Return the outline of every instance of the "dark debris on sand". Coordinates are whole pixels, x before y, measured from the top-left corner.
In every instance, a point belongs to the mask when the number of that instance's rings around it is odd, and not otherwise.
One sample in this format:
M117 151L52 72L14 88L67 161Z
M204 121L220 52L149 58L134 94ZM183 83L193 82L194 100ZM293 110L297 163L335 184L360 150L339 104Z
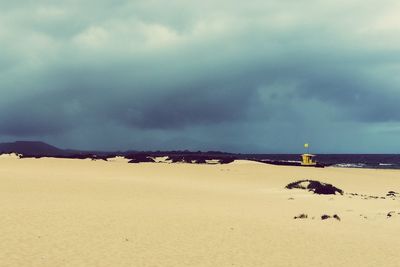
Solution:
M335 219L339 221L341 221L341 218L336 214L335 214L332 216L324 214L324 215L321 216L321 220L326 220L331 218Z
M400 195L399 194L399 193L393 191L389 191L386 195L387 196L378 196L362 194L354 193L346 193L346 196L347 194L349 198L356 196L360 197L365 200L372 199L382 199L384 200L388 198L393 200Z
M289 184L284 188L289 189L303 189L314 192L315 194L319 194L330 195L328 194L334 195L337 193L343 195L344 191L330 184L324 183L314 180L301 180Z
M308 217L308 215L306 214L301 214L299 215L294 217L294 219L307 219Z
M336 214L335 214L332 216L324 214L324 215L321 216L321 220L334 219L338 220L336 221L341 221L341 218ZM293 219L307 219L308 217L308 215L303 213L301 214L300 214L294 217ZM315 217L312 217L312 219L313 221Z
M321 220L325 220L331 218L331 216L325 214L321 216Z
M400 194L399 193L394 191L390 191L385 195L388 197L396 197Z
M387 218L390 218L396 215L396 216L400 215L400 212L393 211L389 211L391 212L387 213Z

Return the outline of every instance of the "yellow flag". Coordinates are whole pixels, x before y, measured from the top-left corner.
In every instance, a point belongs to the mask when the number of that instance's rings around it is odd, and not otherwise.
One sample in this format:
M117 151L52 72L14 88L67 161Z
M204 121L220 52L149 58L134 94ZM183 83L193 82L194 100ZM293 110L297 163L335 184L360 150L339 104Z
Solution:
M308 148L309 146L308 142L307 144L306 142L304 145L305 148Z

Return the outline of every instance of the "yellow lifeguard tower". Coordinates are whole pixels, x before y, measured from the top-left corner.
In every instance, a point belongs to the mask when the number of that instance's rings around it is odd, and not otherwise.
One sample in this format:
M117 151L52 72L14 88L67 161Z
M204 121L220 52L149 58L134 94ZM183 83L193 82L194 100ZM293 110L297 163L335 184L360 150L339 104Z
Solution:
M302 154L301 157L302 155L302 160L301 165L306 166L316 166L317 162L313 160L313 157L315 157L315 155L309 154Z
M302 160L301 165L304 166L316 166L317 164L317 162L312 159L316 156L308 153L309 149L309 145L307 142L305 145L304 143L304 149L305 147L307 149L307 153L300 155L302 156Z

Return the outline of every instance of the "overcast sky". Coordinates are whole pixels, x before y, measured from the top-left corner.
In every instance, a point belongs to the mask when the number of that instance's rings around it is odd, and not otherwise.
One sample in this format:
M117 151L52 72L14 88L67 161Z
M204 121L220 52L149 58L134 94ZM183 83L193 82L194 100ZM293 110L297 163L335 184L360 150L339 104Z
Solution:
M41 140L65 148L113 150L117 149L162 150L168 149L221 150L234 152L281 153L300 153L305 142L311 143L311 151L318 153L400 153L400 2L395 0L330 0L324 1L302 0L259 0L247 1L209 0L197 1L175 0L140 0L136 1L114 0L46 0L0 1L0 141Z

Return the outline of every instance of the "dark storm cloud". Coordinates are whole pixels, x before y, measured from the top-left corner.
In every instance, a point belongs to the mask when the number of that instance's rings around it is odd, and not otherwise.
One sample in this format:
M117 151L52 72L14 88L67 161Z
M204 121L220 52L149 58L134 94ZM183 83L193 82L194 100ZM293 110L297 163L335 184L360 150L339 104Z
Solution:
M400 30L400 22L395 14L400 7L393 0L378 4L373 1L351 1L345 4L327 0L324 4L313 1L290 2L274 1L253 1L249 3L226 1L211 1L199 3L169 1L167 10L163 1L84 1L64 0L57 3L43 1L0 2L0 42L3 50L0 56L0 134L5 138L45 139L61 146L114 149L134 148L165 149L186 148L265 152L295 152L306 141L314 144L322 151L345 151L342 140L346 139L351 151L378 151L380 146L374 141L377 132L384 134L396 130L399 120L400 81L398 76L400 57L398 34ZM387 143L395 141L394 135L388 135Z

